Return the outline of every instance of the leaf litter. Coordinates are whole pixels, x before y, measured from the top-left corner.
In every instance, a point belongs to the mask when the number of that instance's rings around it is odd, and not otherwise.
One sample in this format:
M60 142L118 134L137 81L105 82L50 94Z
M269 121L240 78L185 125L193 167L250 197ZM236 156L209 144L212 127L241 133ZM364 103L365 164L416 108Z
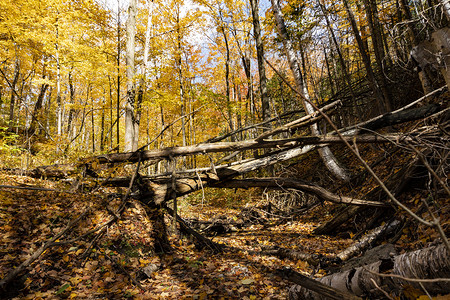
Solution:
M284 267L289 267L308 276L320 277L326 275L326 270L301 260L280 259L274 256L262 255L261 251L269 247L283 247L321 256L334 255L354 243L353 239L324 236L315 236L311 233L323 216L323 207L314 208L298 220L292 220L278 224L253 224L229 233L212 237L213 241L227 246L223 252L214 254L207 250L197 250L188 237L169 235L173 253L163 255L152 251L151 226L140 203L131 201L120 219L107 227L94 244L95 234L85 234L108 221L111 216L107 210L114 210L120 203L120 199L107 200L99 194L75 194L46 191L1 189L0 197L0 277L4 278L7 273L28 258L45 242L61 231L70 221L78 217L81 211L89 208L89 214L66 235L55 242L60 244L48 249L13 284L15 289L3 297L17 299L44 299L49 298L80 299L121 299L125 298L142 299L286 299L290 283L275 274L275 270ZM210 204L191 206L183 217L193 217L206 221L222 213L235 218L239 210ZM58 183L25 177L1 174L0 179L1 184L30 185L58 189ZM149 273L143 274L146 267Z

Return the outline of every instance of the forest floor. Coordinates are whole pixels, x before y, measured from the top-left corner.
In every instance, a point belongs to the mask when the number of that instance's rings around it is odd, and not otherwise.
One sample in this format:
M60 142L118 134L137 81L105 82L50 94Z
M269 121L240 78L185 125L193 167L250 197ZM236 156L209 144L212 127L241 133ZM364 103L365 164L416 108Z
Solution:
M215 254L208 250L197 250L187 238L170 236L173 254L156 256L146 252L148 236L145 232L145 220L140 217L144 213L138 203L132 203L117 223L111 226L107 233L86 255L85 251L89 243L82 240L50 248L43 256L28 269L32 271L16 283L15 290L9 296L24 299L57 298L132 298L203 299L209 298L260 299L286 299L289 283L274 274L275 269L288 266L309 275L316 270L305 261L293 262L259 254L261 247L275 245L325 255L343 250L352 240L309 235L317 223L320 208L306 218L288 222L278 226L251 225L234 232L213 237L213 241L228 246L223 253ZM47 240L60 231L71 220L87 207L91 207L93 213L70 233L74 236L85 228L93 228L94 221L105 221L107 216L102 209L102 199L95 195L84 196L46 191L8 189L0 191L0 229L2 233L0 240L0 278L4 277L17 263L25 260ZM219 207L215 205L189 205L189 216L208 221L213 215L224 214L232 218L237 216L239 210ZM23 186L29 185L56 188L54 183L20 176L0 175L0 184ZM131 281L129 276L139 279L138 270L152 263L161 267L151 277L138 281L145 290L142 290ZM324 276L324 270L317 270L316 276Z
M124 214L97 238L92 234L79 238L83 234L110 219L112 210L120 205L120 199L108 199L105 194L121 191L109 188L93 194L74 194L61 191L68 189L67 184L15 175L0 174L0 185L51 188L62 192L4 188L0 189L0 278L31 256L35 251L86 210L86 216L64 236L55 241L55 245L44 252L11 287L1 298L28 299L121 299L125 298L144 299L286 299L291 283L277 276L276 269L289 267L304 275L316 278L327 275L331 270L321 266L314 266L305 261L284 259L262 254L261 250L275 246L282 247L320 256L331 256L340 252L356 241L352 237L364 226L364 221L355 219L341 228L336 236L312 235L312 230L333 217L339 209L336 205L322 203L300 214L286 218L274 215L266 215L263 223L248 224L230 233L207 236L215 242L226 246L222 253L214 253L208 249L198 250L187 237L169 235L173 251L169 254L153 253L149 251L152 240L150 233L151 228L144 207L138 201L130 201ZM214 189L206 189L179 201L179 213L186 220L196 219L206 221L225 215L228 220L237 220L244 209L263 207L267 202L267 194L259 190L239 191L226 191ZM435 242L438 235L431 229L413 223L406 227L395 245L400 253L410 250L421 249ZM414 209L427 195L426 190L410 188L402 194L401 201ZM387 176L397 171L409 157L400 158L393 156L379 165L377 171ZM368 178L354 190L350 187L343 193L355 196L364 195L376 186ZM450 204L446 200L439 209L442 224L448 229ZM307 159L312 174L321 174L315 167L318 161ZM150 277L143 274L142 269L149 266L153 269ZM399 219L407 217L403 212L396 212ZM171 224L171 219L166 215L166 224ZM370 158L374 161L379 158L374 155ZM318 182L320 178L307 178Z

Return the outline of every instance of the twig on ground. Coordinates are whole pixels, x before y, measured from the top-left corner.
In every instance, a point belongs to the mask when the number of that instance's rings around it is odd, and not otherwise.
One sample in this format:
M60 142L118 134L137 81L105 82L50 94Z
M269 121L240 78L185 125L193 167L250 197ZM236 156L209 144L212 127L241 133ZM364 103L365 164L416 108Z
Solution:
M387 292L380 288L376 282L373 278L370 279L371 281L379 291L381 291L386 297L387 298L390 300L394 300L395 299L391 297Z

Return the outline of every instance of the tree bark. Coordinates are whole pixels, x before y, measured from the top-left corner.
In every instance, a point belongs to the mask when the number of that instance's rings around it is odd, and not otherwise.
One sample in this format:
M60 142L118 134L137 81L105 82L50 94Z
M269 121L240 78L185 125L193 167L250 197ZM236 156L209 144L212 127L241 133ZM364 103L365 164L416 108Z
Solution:
M277 148L291 148L314 145L327 144L339 144L343 142L339 136L310 136L286 139L262 140L263 141L251 140L236 142L228 142L208 143L193 145L182 147L168 147L163 149L142 151L137 154L136 152L120 153L116 153L100 155L86 161L94 160L100 163L136 162L140 159L145 160L152 160L167 159L171 157L210 153L233 151L241 151L254 149ZM347 135L343 138L349 142L366 143L382 143L406 141L413 141L412 137L400 135L365 135L355 136ZM302 151L308 152L310 149L303 149Z
M126 53L126 63L127 67L126 71L127 81L127 98L125 110L125 146L124 150L127 152L137 150L137 145L135 133L136 132L135 127L136 120L135 119L135 98L136 90L134 81L135 73L135 44L136 24L137 2L136 0L131 0L128 9L128 17L126 25L127 34Z
M59 35L58 18L55 27L56 25L56 36L55 49L56 51L55 56L57 69L56 88L56 95L57 109L56 113L57 121L57 133L59 137L62 133L62 128L63 108L61 96L61 71L60 54Z
M432 294L446 294L450 293L450 286L448 283L448 277L450 277L450 256L445 245L439 245L399 255L387 260L381 260L365 266L355 268L320 278L316 281L336 289L362 297L367 297L370 299L383 298L386 296L380 291L379 286L387 290L394 294L399 294L403 287L407 285L422 290L421 284L425 290ZM321 295L304 288L293 286L289 293L289 299L328 299ZM447 281L429 282L412 282L401 278L423 279L442 278L446 278ZM386 272L403 278L391 277Z
M36 125L38 122L38 117L40 110L41 112L44 97L47 89L48 89L49 85L47 84L41 84L40 92L36 101L32 114L32 119L29 127L27 131L28 131L29 134L34 134L36 131Z
M318 299L332 299L339 300L343 299L356 300L361 300L362 298L358 297L351 293L325 284L319 281L311 279L301 274L296 272L291 269L283 269L278 272L283 276L283 277L305 288L305 293L307 292L314 291L315 295L317 295ZM289 299L305 299L300 291L296 293L293 293L291 288L289 295ZM316 299L316 297L313 298Z
M228 116L228 124L231 132L234 130L233 117L232 113L231 100L230 77L230 66L231 62L230 57L230 49L228 40L228 36L225 29L225 21L223 20L222 9L219 3L218 11L219 17L218 23L219 29L223 36L225 45L225 75L226 93L225 98L226 96L226 105ZM235 139L232 137L230 138L233 140Z
M362 237L361 239L352 245L336 255L340 260L344 261L349 259L357 254L362 252L368 248L368 247L373 246L378 241L385 236L394 233L398 229L401 224L399 220L395 220L378 227Z
M120 67L121 46L120 39L121 35L120 34L120 29L121 25L120 20L120 0L117 0L117 55L116 60L117 82L117 87L116 94L117 92L116 114L116 141L117 147L119 150L120 142L120 86L121 82Z
M450 0L440 0L441 5L442 3L443 10L445 14L448 21L450 21Z

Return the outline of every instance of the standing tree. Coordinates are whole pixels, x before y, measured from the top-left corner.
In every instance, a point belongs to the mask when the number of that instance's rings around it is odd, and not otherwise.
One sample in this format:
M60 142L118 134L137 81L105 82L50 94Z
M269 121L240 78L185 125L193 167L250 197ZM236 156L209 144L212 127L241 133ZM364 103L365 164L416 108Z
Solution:
M270 106L270 101L269 96L267 90L267 80L265 72L264 51L261 35L261 29L259 19L259 0L250 0L251 10L253 22L254 33L254 37L256 42L258 69L260 81L259 87L261 100L262 118L265 121L271 118Z
M136 24L137 0L131 0L128 9L128 17L126 25L127 40L126 47L126 62L127 68L126 72L127 80L127 97L125 111L125 145L124 150L127 152L137 150L138 142L137 127L140 125L136 117L137 116L135 106L136 96L135 98L136 90L134 81L135 73L135 46Z
M298 92L302 95L302 103L307 114L311 114L315 111L309 102L308 92L304 81L296 54L286 28L283 16L282 16L280 7L276 0L271 0L272 7L280 38L283 44L291 70L292 71ZM348 181L349 177L343 168L338 164L337 160L329 148L328 146L319 148L318 150L325 164L332 174L337 178L344 181ZM311 125L311 130L313 135L321 135L317 124Z

